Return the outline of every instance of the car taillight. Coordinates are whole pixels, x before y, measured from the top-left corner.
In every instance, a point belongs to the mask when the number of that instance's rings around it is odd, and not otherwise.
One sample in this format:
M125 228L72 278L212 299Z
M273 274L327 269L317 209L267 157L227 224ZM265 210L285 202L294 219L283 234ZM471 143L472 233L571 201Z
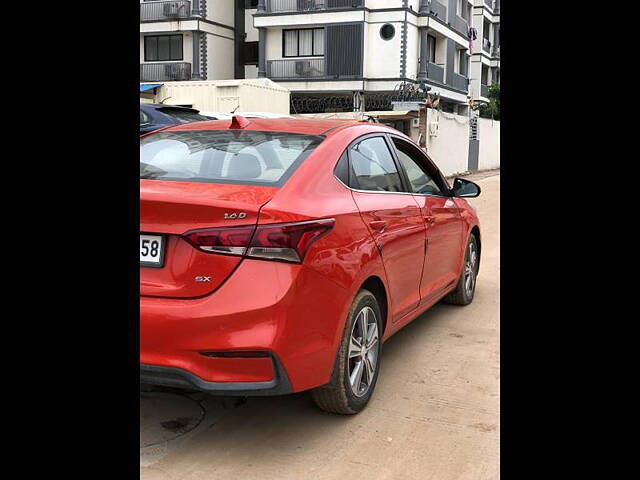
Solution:
M325 219L287 224L261 225L257 228L247 252L248 257L260 258L300 263L313 243L332 229L335 223L335 219Z
M284 224L273 224L248 227L218 228L195 231L185 234L184 238L195 247L206 252L243 256L253 258L299 263L303 261L306 254L313 243L331 230L335 224L335 219L316 220Z
M252 226L250 227L228 228L218 228L202 230L186 233L183 238L197 248L206 252L219 253L231 255L244 255L256 227Z

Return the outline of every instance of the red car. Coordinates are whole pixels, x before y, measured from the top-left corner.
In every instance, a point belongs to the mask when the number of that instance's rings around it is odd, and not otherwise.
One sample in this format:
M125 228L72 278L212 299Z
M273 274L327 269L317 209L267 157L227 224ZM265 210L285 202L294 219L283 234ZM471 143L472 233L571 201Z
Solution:
M320 409L348 415L362 411L373 393L380 366L381 343L441 299L456 305L468 305L473 299L480 258L481 242L478 217L463 197L479 196L480 188L470 181L456 178L452 188L428 156L405 135L384 125L352 121L287 119L247 119L237 116L230 120L199 122L170 127L141 137L140 192L140 357L141 383L205 391L215 395L255 396L284 394L309 390Z

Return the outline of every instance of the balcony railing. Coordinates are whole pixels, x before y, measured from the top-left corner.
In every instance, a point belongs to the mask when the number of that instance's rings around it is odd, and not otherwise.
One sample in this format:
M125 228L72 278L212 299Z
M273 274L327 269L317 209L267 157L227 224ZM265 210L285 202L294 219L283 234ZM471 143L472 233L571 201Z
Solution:
M487 53L491 53L491 41L488 39L483 37L482 42L482 49Z
M140 64L140 82L161 81L178 81L191 80L191 63L183 62L169 62L165 63L148 63Z
M427 78L440 83L444 83L444 67L430 62L427 65Z
M312 59L297 59L275 60L267 61L267 77L274 79L299 79L303 80L309 78L319 78L326 77L325 62L325 58L314 58Z
M179 0L175 1L153 1L140 3L140 21L161 21L188 18L191 16L191 2L186 0Z
M446 7L441 1L437 0L432 0L427 10L429 12L433 14L442 21L446 21Z
M465 37L466 37L468 30L468 25L467 21L463 18L457 15L455 15L453 21L452 23L451 21L451 27L452 27L459 32L464 33Z
M485 5L494 11L494 14L498 14L500 9L500 0L484 0Z
M481 96L487 98L488 98L489 86L484 84L481 84Z
M266 3L267 12L270 13L293 12L309 12L343 8L355 8L362 7L364 2L363 0L267 0Z
M453 72L452 71L450 76L447 80L447 84L456 89L464 91L468 91L468 79L466 76Z

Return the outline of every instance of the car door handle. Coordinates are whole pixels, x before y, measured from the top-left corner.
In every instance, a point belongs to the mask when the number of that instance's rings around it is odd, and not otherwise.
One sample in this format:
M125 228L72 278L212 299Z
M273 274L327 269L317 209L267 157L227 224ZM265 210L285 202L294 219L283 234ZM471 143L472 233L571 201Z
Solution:
M381 231L387 226L387 222L385 221L379 220L381 221L373 221L369 222L370 227L374 230Z

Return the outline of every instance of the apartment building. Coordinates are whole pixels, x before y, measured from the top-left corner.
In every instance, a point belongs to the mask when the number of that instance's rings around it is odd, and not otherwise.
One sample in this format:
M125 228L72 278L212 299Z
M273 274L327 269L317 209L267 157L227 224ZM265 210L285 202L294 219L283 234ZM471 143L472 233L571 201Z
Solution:
M470 93L473 99L486 101L489 86L494 83L500 83L500 0L474 0L472 19L472 27L476 29L477 37L473 44L473 51L470 64Z
M294 113L313 113L326 111L389 110L392 93L403 83L430 85L432 93L439 93L444 111L466 114L470 95L480 99L493 79L499 78L499 3L494 0L196 0L150 1L140 0L140 80L146 82L266 77L291 90ZM469 32L471 25L479 32L471 56Z
M258 75L267 77L291 89L293 99L309 99L308 105L322 104L321 99L352 95L354 105L363 99L365 109L380 108L378 98L394 91L402 82L427 83L433 91L440 94L445 110L463 114L467 113L470 58L469 51L469 32L474 0L258 0L253 25L258 30L259 42Z
M140 82L252 78L257 77L258 49L257 32L252 25L257 2L249 0L174 0L168 1L140 0Z

